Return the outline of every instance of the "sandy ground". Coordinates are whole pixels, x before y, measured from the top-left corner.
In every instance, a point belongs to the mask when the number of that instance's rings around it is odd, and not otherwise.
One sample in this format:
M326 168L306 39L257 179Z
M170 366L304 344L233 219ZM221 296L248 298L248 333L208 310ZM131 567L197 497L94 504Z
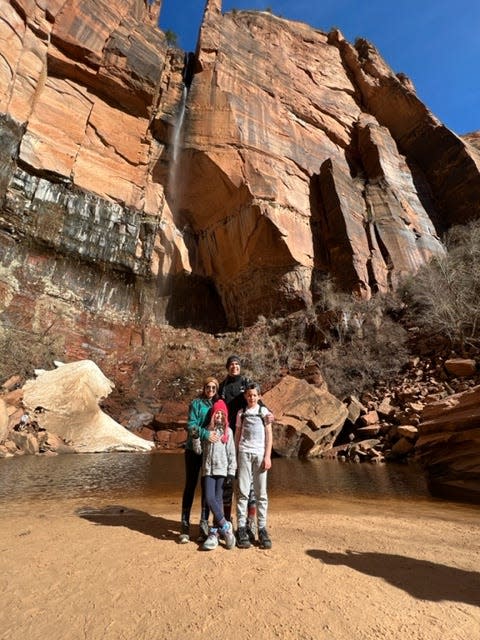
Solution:
M110 505L95 501L84 505L70 501L0 510L0 637L4 640L138 640L218 638L370 640L374 639L443 640L480 640L480 532L478 512L474 507L378 502L332 502L303 498L271 500L270 524L273 550L217 548L214 552L200 552L197 543L176 544L178 503L171 498L150 502L130 499L127 504Z

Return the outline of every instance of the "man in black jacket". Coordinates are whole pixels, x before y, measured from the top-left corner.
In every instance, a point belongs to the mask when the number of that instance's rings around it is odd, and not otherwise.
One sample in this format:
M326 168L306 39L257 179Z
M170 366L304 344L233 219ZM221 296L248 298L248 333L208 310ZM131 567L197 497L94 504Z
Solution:
M235 435L237 413L247 407L244 393L248 386L252 381L248 378L241 375L241 362L239 357L233 354L227 358L226 366L228 373L227 377L220 383L219 390L219 396L224 399L228 407L229 419L229 425ZM251 539L255 540L256 522L256 503L255 496L252 489L249 499L248 508L247 530ZM225 518L231 522L231 515L233 491L233 478L225 478L223 496Z

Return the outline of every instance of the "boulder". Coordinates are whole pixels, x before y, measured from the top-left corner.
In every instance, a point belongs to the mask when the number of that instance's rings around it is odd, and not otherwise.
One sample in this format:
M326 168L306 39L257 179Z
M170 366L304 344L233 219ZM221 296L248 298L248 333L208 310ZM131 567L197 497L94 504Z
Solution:
M452 395L447 398L428 405L423 410L418 428L419 436L415 446L415 455L427 474L430 489L434 494L456 499L480 502L480 385L468 391Z
M93 361L85 360L63 365L57 369L45 372L37 379L27 381L23 388L24 392L23 400L26 408L35 418L40 427L59 436L77 452L144 451L150 451L154 445L134 435L102 411L99 406L99 401L111 392L113 385L104 375Z
M381 425L378 423L372 423L374 424L369 424L363 427L360 427L355 430L355 437L357 438L364 437L369 438L378 434L381 429Z
M391 449L392 456L403 456L409 453L413 449L414 445L410 440L402 436L398 441L394 443Z
M396 407L391 404L391 397L385 397L380 403L377 408L378 415L382 417L386 418L390 417L395 414Z
M379 421L379 416L377 412L378 411L373 410L360 417L360 423L365 427L373 425L377 425Z
M348 410L347 418L353 425L359 419L362 413L367 413L367 410L356 396L350 396L347 402L347 406Z
M276 417L273 426L273 451L279 455L287 457L312 457L319 456L331 449L345 421L348 411L345 405L331 394L325 387L319 388L299 379L286 375L278 384L264 395L263 400Z
M476 363L474 359L459 358L451 358L445 361L445 368L449 374L460 377L464 377L473 376L477 370Z
M418 435L418 428L412 425L400 425L397 427L397 431L398 435L410 440L411 440L415 439Z
M14 442L17 448L24 453L34 455L39 453L39 445L37 437L33 433L24 431L12 431L10 435L10 439Z

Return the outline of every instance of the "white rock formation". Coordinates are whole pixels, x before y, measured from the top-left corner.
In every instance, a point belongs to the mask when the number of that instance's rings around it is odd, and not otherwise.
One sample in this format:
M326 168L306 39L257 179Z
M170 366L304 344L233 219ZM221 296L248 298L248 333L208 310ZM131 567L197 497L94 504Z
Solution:
M45 372L37 379L27 381L24 386L23 402L30 415L34 414L39 425L46 430L59 436L77 452L144 451L153 449L153 444L131 433L101 410L98 404L101 399L107 397L113 389L113 383L107 379L94 361L84 360L66 364L54 370Z

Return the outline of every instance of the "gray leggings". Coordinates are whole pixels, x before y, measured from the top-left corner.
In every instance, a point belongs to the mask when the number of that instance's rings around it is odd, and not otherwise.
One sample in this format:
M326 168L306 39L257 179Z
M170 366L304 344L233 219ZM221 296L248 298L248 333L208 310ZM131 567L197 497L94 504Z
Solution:
M238 527L246 527L248 505L251 486L253 484L257 505L257 516L258 528L262 528L266 527L267 521L268 499L267 490L267 472L263 467L264 454L245 453L240 451L237 458L238 470L237 497L237 521Z

